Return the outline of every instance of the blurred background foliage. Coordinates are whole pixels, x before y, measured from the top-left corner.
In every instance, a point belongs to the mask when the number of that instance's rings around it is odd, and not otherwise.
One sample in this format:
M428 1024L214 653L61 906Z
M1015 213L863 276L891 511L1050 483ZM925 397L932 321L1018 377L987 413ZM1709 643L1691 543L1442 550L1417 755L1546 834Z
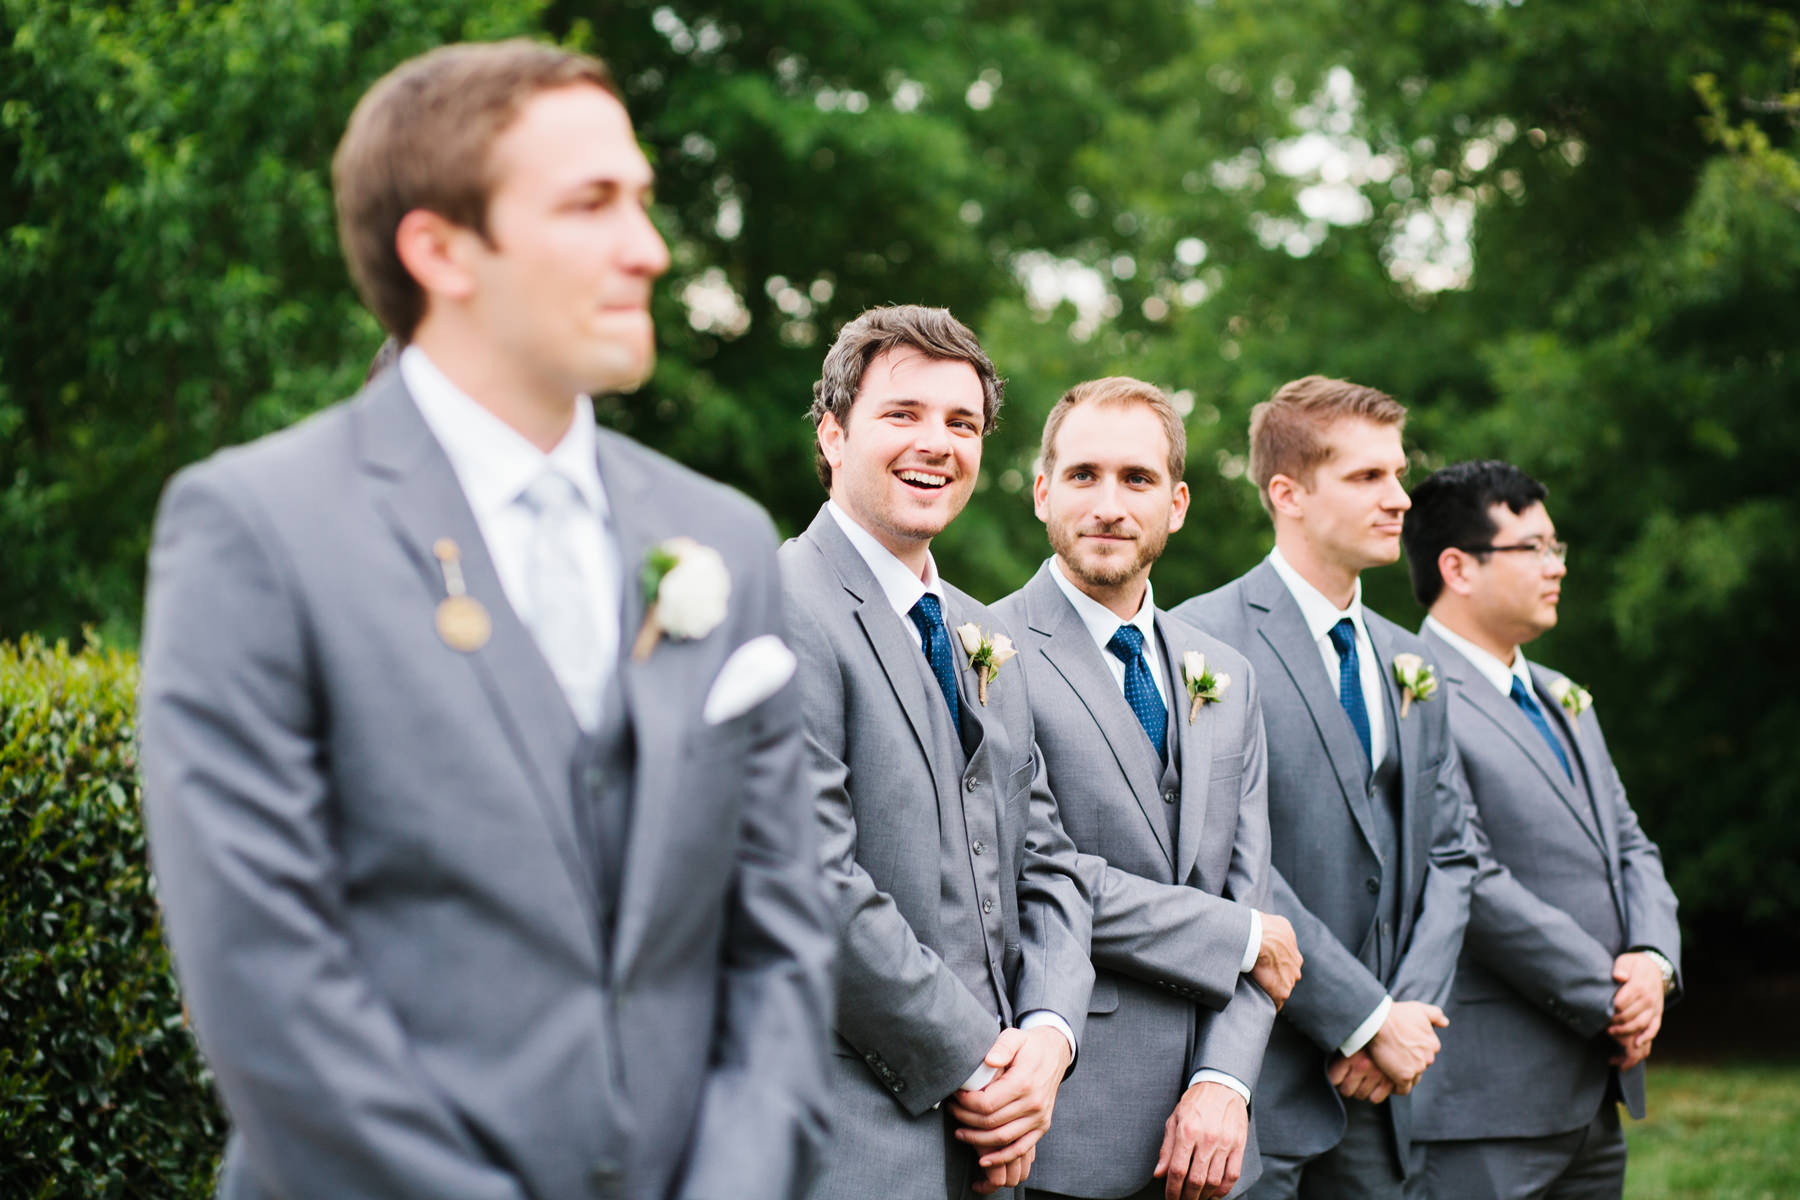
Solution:
M746 490L793 532L819 503L803 416L822 353L839 324L876 302L941 303L972 323L1011 385L975 503L937 546L945 573L986 599L1019 586L1046 550L1028 499L1040 418L1069 383L1111 372L1162 382L1189 414L1194 515L1156 575L1165 604L1228 580L1266 551L1270 534L1242 468L1247 409L1285 379L1315 371L1378 385L1410 405L1418 471L1470 455L1513 459L1551 486L1551 512L1574 548L1561 626L1533 650L1593 689L1642 820L1663 847L1691 929L1716 949L1790 931L1800 912L1800 701L1787 681L1797 643L1800 391L1800 164L1795 157L1797 26L1790 5L1729 0L1442 0L955 3L920 0L499 0L120 3L0 0L0 639L98 626L113 643L135 641L150 513L166 476L185 462L281 426L353 391L382 335L354 298L335 248L328 160L354 99L399 60L447 40L529 34L591 48L612 62L660 177L658 215L675 263L656 300L663 360L646 390L600 402L602 420ZM1369 578L1372 602L1407 625L1420 619L1399 566Z

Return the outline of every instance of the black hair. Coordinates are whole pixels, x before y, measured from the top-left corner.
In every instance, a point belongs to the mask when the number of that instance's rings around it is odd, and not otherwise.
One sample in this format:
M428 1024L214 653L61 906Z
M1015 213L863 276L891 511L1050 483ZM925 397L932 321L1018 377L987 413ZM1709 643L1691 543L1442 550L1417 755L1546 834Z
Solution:
M1443 580L1437 563L1442 550L1452 547L1472 551L1487 547L1498 530L1490 511L1498 503L1517 515L1548 497L1545 486L1512 464L1495 460L1454 463L1432 474L1410 492L1411 507L1405 515L1402 534L1414 595L1420 604L1429 608L1442 593Z

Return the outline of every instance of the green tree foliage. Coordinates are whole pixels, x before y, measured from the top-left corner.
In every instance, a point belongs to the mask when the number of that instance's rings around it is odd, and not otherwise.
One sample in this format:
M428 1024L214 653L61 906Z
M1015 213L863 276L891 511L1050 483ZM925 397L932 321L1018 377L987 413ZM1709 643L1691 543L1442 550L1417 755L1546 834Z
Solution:
M1592 687L1645 822L1663 844L1688 912L1772 920L1800 909L1794 702L1769 665L1792 648L1794 502L1782 469L1799 442L1790 338L1795 297L1794 18L1776 2L1449 0L1008 3L457 0L420 8L352 0L128 6L0 0L0 284L11 318L0 329L0 632L135 627L149 509L164 477L181 462L280 425L351 390L380 335L353 301L334 247L326 170L354 97L399 59L441 40L532 31L596 50L612 61L659 175L659 213L675 262L656 302L663 361L644 392L603 401L601 418L757 496L792 531L819 502L803 415L824 347L840 323L873 302L938 302L971 320L1011 385L975 504L937 546L944 571L984 597L1016 587L1044 553L1027 494L1040 417L1071 381L1117 371L1163 382L1188 410L1194 513L1156 577L1167 602L1223 582L1267 549L1267 523L1242 475L1246 412L1282 380L1315 370L1377 384L1409 403L1420 468L1468 455L1512 458L1551 485L1553 515L1577 547L1561 625L1540 651ZM1372 575L1370 598L1402 621L1417 618L1400 568Z
M159 929L141 824L132 714L138 680L134 657L98 647L74 655L64 646L28 639L18 646L0 643L0 869L6 882L0 897L0 1187L7 1197L203 1197L211 1194L216 1157L225 1132L198 1054L187 1029Z

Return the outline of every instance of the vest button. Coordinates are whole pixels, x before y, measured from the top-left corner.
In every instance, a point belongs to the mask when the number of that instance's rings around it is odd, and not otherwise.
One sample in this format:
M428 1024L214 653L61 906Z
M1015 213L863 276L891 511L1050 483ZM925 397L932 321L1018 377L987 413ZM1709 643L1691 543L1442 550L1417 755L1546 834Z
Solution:
M985 914L991 913L995 904L992 899L988 898L983 901L982 905L982 909Z
M977 839L972 846L973 853L977 855L981 855L986 851L985 843Z
M965 779L965 787L968 792L974 792L978 786L978 782L976 777L972 775Z
M1378 877L1372 876L1366 879L1365 884L1366 890L1371 894L1378 894L1380 890L1380 882Z
M1164 792L1163 797L1164 802L1172 805L1176 803L1178 799L1178 794L1175 790L1171 789Z

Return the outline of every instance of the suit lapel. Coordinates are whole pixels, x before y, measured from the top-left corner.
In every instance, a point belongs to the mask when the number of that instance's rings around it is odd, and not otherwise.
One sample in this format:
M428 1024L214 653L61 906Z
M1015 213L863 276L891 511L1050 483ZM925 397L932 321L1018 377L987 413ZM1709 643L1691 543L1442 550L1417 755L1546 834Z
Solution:
M1367 771L1367 757L1324 668L1316 642L1311 636L1297 603L1267 559L1246 578L1246 598L1251 607L1262 614L1257 631L1285 669L1307 707L1357 827L1371 848L1377 846L1364 781Z
M1400 715L1401 694L1391 666L1397 650L1389 627L1364 608L1364 622L1376 660L1374 666L1381 682L1385 719L1400 770L1401 805L1399 833L1401 838L1402 879L1413 880L1419 851L1430 843L1430 804L1406 802L1425 782L1423 775L1420 702L1413 702L1404 721ZM1403 908L1400 944L1405 944L1405 936L1410 927L1410 906Z
M1191 724L1188 719L1190 701L1182 684L1181 664L1186 651L1194 648L1181 640L1172 626L1158 613L1156 623L1175 689L1172 699L1175 712L1177 735L1180 739L1180 788L1179 851L1175 865L1177 881L1185 881L1192 870L1201 844L1209 800L1208 790L1218 721L1217 703L1206 703L1194 716ZM1220 703L1230 703L1232 693L1227 688Z
M593 871L575 828L570 778L580 730L550 667L508 601L476 521L446 456L430 433L397 372L389 372L358 405L356 423L364 464L378 508L421 572L423 585L417 599L419 621L433 621L436 604L447 594L442 571L432 549L441 538L456 544L467 593L487 610L492 626L488 642L467 655L529 782L534 808L549 828L560 859L585 900L594 897ZM597 939L599 930L593 903L583 903L582 916Z
M1085 624L1050 576L1047 562L1027 586L1026 598L1033 630L1045 638L1040 650L1049 664L1061 675L1096 723L1172 871L1177 861L1161 809L1160 784L1162 765L1110 672Z
M1549 685L1557 676L1539 666L1529 663L1536 698L1550 721L1560 726L1571 757L1571 765L1580 782L1573 782L1561 773L1560 764L1553 764L1555 775L1552 781L1560 783L1568 794L1569 803L1591 821L1610 862L1617 862L1618 848L1615 841L1616 831L1611 821L1604 819L1597 807L1600 792L1595 770L1583 745L1583 732L1579 720L1572 720L1551 694ZM1584 804L1581 794L1583 782L1587 793Z

